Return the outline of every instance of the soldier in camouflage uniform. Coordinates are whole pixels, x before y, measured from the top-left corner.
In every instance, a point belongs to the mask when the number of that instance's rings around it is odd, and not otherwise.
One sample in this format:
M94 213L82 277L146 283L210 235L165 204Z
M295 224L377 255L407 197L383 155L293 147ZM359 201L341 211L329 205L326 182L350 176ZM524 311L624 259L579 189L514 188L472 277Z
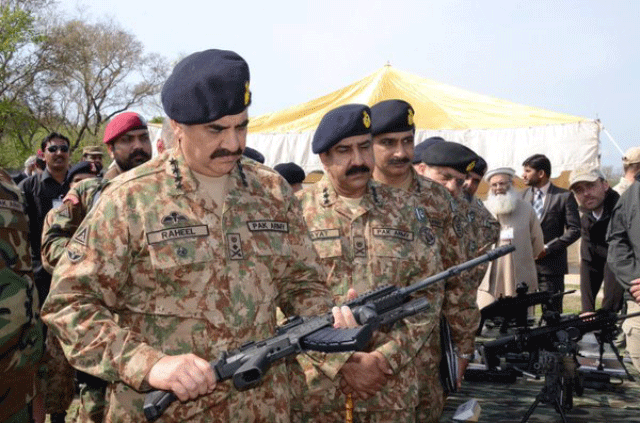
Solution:
M43 354L43 344L42 325L39 315L38 293L33 280L28 232L29 230L28 219L24 211L24 201L23 194L4 170L0 169L0 376L0 423L29 423L33 421L44 422L44 413L39 395L40 381L38 370ZM34 401L38 397L41 403Z
M377 183L371 179L374 158L371 144L369 107L361 105L346 105L333 110L324 117L314 135L313 151L320 154L326 173L324 178L313 186L298 193L314 245L328 273L327 283L337 301L344 301L349 288L361 293L385 285L405 286L445 269L441 254L443 238L437 236L428 212L410 193ZM452 278L426 290L422 294L428 296L432 307L428 312L406 319L388 332L377 334L370 351L354 354L341 371L341 389L359 399L355 402L354 420L361 422L411 422L416 420L415 412L418 402L420 367L416 365L415 357L436 334L442 307L448 307L453 314L464 315L463 308L451 301L451 294L459 295L462 291L460 278ZM293 388L302 392L294 405L296 419L305 422L344 420L344 396L337 381L320 372L301 356L299 360L306 374L307 385Z
M83 220L100 196L103 189L109 180L126 171L149 160L151 153L151 145L146 120L140 115L133 112L124 112L114 117L105 128L103 141L115 163L102 179L93 178L72 184L60 207L53 209L47 214L43 227L42 247L41 252L43 265L51 274L66 250L67 245ZM102 422L105 405L105 396L106 382L80 371L77 376L80 387L80 397L82 406L79 410L78 421ZM69 404L73 396L73 380L60 378L54 382L59 388L52 391L62 395L71 388L71 398L68 399ZM69 365L57 346L51 350L55 362L62 369ZM55 375L67 375L73 372L57 371ZM66 404L66 399L62 398L56 402ZM48 345L55 344L47 338Z
M305 227L299 204L288 185L276 172L249 159L240 159L246 139L250 98L248 65L241 57L231 51L209 50L192 54L177 64L162 90L162 102L178 140L178 147L110 181L95 207L79 227L54 272L53 289L43 308L44 318L62 342L67 357L75 367L109 381L105 420L119 422L144 422L143 406L144 392L152 388L172 391L179 399L166 410L160 422L287 422L290 404L285 363L274 365L257 388L239 393L229 381L217 382L208 361L246 342L274 335L276 304L287 314L294 312L307 315L327 310L332 301L322 281L324 276Z
M416 196L426 211L441 248L440 254L445 268L480 255L479 251L469 251L468 220L468 213L460 207L459 202L440 184L417 173L411 164L421 161L414 156L421 154L418 146L414 149L415 124L413 108L408 102L393 99L380 102L372 107L372 128L375 165L373 176L376 181L411 192ZM445 306L443 313L452 328L453 342L459 355L459 366L458 385L469 360L465 358L474 351L474 334L479 321L475 289L463 289L455 301L459 308L450 309ZM422 385L418 410L418 420L422 422L431 422L438 421L444 406L443 390L439 378L438 364L440 360L440 335L437 331L429 340L429 346L421 350L420 356L426 366L422 378ZM464 273L461 279L468 282L472 270ZM436 142L445 140L433 139Z

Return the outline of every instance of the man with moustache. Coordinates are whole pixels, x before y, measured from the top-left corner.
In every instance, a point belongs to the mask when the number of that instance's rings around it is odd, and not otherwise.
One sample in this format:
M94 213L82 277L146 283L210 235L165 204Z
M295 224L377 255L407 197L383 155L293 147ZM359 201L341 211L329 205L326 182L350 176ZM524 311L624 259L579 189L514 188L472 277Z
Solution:
M49 273L53 273L55 266L66 251L67 246L83 220L96 203L109 181L120 174L149 160L152 152L146 120L139 114L132 112L125 112L114 117L106 127L103 140L115 164L106 173L103 179L92 178L72 185L60 206L49 211L44 221L42 240L42 263ZM104 415L106 382L83 372L78 372L77 379L80 386L80 398L82 407L78 410L78 420L85 422L103 422ZM75 392L71 376L73 372L59 347L58 343L48 339L47 344L52 355L52 364L58 368L56 382L58 396L72 399ZM69 172L70 178L76 170L80 170L93 163L81 162Z
M51 286L51 275L41 261L41 240L46 214L53 208L58 207L69 189L69 182L67 178L69 167L69 139L61 134L53 132L44 138L41 144L41 148L44 153L46 168L42 174L35 174L21 182L19 186L24 193L26 210L29 218L29 233L35 284L38 289L39 305L43 304ZM61 389L58 385L58 377L64 379L70 388L72 378L67 371L58 372L53 365L55 361L55 345L50 346L48 342L44 359L48 367L44 394L46 411L53 423L65 422L66 411L72 400L72 389ZM44 333L47 338L47 331L45 326Z
M177 147L110 181L99 202L80 225L54 271L54 287L43 308L43 318L59 338L72 366L109 381L105 421L145 421L142 406L146 390L159 389L173 392L179 398L162 415L163 422L228 422L232 421L287 422L290 404L285 362L272 365L259 386L249 391L236 391L229 381L217 381L208 361L247 342L273 336L276 324L276 305L286 314L309 315L327 311L332 301L323 283L324 275L314 251L299 206L286 182L273 170L241 156L246 143L250 94L248 64L232 51L208 50L191 54L177 64L162 89L162 103L177 138ZM340 324L354 317L335 308L334 316Z
M540 222L544 238L545 245L542 253L536 260L539 290L545 290L551 293L564 292L564 275L568 273L567 252L567 247L580 238L580 219L577 204L574 197L570 191L557 187L550 181L551 169L551 163L547 157L541 154L535 154L526 159L523 163L523 172L522 177L529 188L524 191L522 195L523 199L532 205ZM562 313L562 295L552 300L550 304L543 304L543 311L547 310Z
M582 308L582 312L590 312L595 311L596 296L604 281L604 294L601 309L617 312L621 310L624 292L607 263L607 256L608 244L606 240L606 233L611 218L611 214L620 196L617 192L610 187L605 177L598 168L590 167L582 167L571 172L569 180L571 189L579 206L583 212L580 219L581 227L580 272L580 288Z
M537 291L538 285L535 263L535 259L542 251L544 247L542 231L540 224L531 205L520 198L520 194L516 192L513 186L514 169L504 167L491 170L484 175L490 187L489 195L484 204L500 224L501 228L499 246L511 244L517 249L511 254L499 258L491 263L479 289L478 302L480 308L490 304L502 296L516 296L516 285L523 282L527 284L529 292Z
M381 101L371 107L372 119L373 149L375 160L373 179L381 183L408 191L416 196L425 210L429 221L434 229L444 267L447 268L473 257L469 256L467 250L463 251L463 231L455 232L454 221L460 229L467 216L453 214L457 203L443 186L432 180L419 175L412 165L421 153L422 149L432 142L445 141L441 138L435 138L419 148L414 148L415 124L414 120L415 112L408 102L397 99ZM440 335L436 332L429 340L429 347L423 349L420 354L427 367L422 381L424 389L420 393L420 405L418 409L418 420L422 422L437 421L441 414L444 404L443 392L437 370L427 366L440 360ZM474 290L465 290L465 295L459 299L462 305L467 301L464 312L455 316L447 316L450 325L454 326L453 331L459 354L470 356L473 351L473 339L476 328L471 322L476 322L477 309L475 296L471 294ZM468 360L464 358L459 358L459 385Z
M369 108L365 105L351 104L333 109L323 117L313 137L312 151L319 155L325 171L323 179L297 194L302 204L304 216L314 244L328 275L327 283L338 302L343 301L351 288L360 293L386 285L405 286L445 269L440 255L443 239L437 236L425 207L411 194L379 183L371 179L374 162L371 132L372 122ZM299 393L294 404L295 421L333 422L345 419L343 392L354 395L354 421L407 422L417 421L416 411L419 401L418 390L425 367L416 358L439 327L441 313L459 317L464 315L463 301L451 303L449 295L461 295L461 278L452 278L421 293L431 299L432 308L426 313L404 321L387 332L377 334L370 350L357 353L343 366L341 381L335 380L314 369L306 356L298 357L308 381L301 387L293 386ZM439 361L431 361L430 368L436 370Z

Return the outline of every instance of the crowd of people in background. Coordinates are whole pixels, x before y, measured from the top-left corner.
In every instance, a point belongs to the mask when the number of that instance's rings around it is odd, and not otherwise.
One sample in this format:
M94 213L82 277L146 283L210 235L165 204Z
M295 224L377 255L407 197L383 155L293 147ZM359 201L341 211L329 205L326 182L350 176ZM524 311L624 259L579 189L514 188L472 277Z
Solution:
M480 308L515 292L523 282L529 290L562 294L568 269L568 247L579 239L581 313L596 312L598 291L603 287L602 309L623 313L640 311L640 203L640 147L629 149L622 160L625 175L613 189L598 167L578 168L570 173L568 190L551 183L552 162L543 154L534 154L521 163L525 191L515 189L516 168L494 166L462 144L435 137L416 143L413 107L398 98L371 105L351 104L334 108L322 118L310 146L323 165L322 178L310 184L303 168L292 162L266 167L264 154L245 145L251 94L248 64L233 51L209 50L183 58L163 87L162 102L166 114L153 159L148 124L140 114L128 111L115 116L105 127L102 146L85 146L80 162L71 165L69 138L53 131L43 139L38 152L25 161L23 172L12 178L0 172L0 204L2 256L0 302L13 322L0 328L2 373L24 382L1 401L0 422L64 422L72 400L80 395L79 421L143 421L142 398L150 388L172 391L181 401L167 409L167 421L223 421L316 422L344 420L346 396L356 401L352 409L357 421L439 422L447 395L438 368L447 341L456 352L459 371L452 382L459 387L473 353ZM405 286L480 255L495 246L515 244L516 252L438 284L424 292L432 309L374 336L367 350L348 354L305 354L271 369L258 389L240 393L217 380L207 360L245 342L272 336L276 327L276 305L285 316L332 312L339 327L356 325L350 310L330 307L384 285ZM623 321L627 352L640 371L640 316ZM542 311L563 313L563 295L556 295ZM483 179L490 190L484 202L475 195ZM451 340L440 337L443 324L450 329ZM103 166L105 149L113 163Z

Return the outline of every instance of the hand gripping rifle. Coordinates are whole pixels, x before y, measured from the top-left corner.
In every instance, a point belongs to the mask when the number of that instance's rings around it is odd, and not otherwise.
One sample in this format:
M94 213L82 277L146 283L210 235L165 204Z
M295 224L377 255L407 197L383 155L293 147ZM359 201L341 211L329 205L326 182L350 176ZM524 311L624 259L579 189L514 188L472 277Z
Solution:
M384 286L364 294L353 300L346 303L351 309L357 322L362 326L346 329L334 329L332 313L311 317L294 317L277 330L276 336L257 342L251 341L232 351L222 353L219 359L210 363L218 382L231 379L238 390L249 389L258 385L271 364L285 357L307 351L332 352L359 351L366 347L374 331L381 327L388 327L399 320L427 310L431 307L425 297L412 298L412 294L440 281L444 280L483 263L494 260L515 250L514 246L508 245L493 250L472 260L462 263L407 287ZM145 398L144 411L147 421L154 422L177 397L171 392L156 390L148 393Z

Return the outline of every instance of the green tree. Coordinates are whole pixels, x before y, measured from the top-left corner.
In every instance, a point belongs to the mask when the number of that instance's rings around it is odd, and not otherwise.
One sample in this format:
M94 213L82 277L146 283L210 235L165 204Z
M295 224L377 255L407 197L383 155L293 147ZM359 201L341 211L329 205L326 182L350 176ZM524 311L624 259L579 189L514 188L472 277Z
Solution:
M46 49L54 66L47 71L47 81L44 98L47 106L40 121L43 127L50 129L49 125L57 123L57 129L61 130L72 139L72 149L77 148L84 137L88 135L97 136L104 124L114 115L135 106L141 106L159 92L168 72L168 62L158 54L145 54L142 44L131 34L122 29L112 22L102 22L91 24L75 19L52 29L48 35Z

